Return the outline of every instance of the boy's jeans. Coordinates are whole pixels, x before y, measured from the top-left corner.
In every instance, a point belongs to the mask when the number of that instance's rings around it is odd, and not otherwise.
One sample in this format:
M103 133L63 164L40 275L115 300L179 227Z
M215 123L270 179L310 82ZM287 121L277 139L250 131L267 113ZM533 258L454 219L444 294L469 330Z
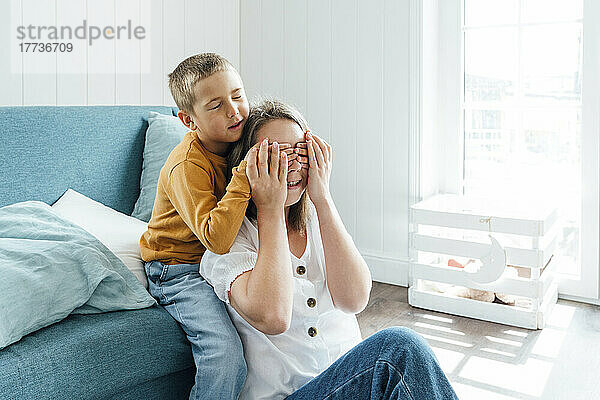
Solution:
M407 328L391 327L378 332L364 340L337 360L327 369L286 398L290 400L341 400L398 399L425 400L458 399L447 378L444 374L427 342L415 332Z
M240 338L230 319L223 302L218 299L212 288L199 274L199 264L187 264L165 265L158 261L145 262L145 269L148 280L150 294L156 299L183 328L191 345L196 367L195 383L191 390L189 399L237 399L246 377L247 370Z

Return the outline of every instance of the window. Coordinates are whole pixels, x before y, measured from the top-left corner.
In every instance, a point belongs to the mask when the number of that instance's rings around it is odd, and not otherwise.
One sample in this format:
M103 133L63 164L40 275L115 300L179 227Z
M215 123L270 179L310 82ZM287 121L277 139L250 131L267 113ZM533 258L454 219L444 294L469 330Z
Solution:
M575 275L580 275L581 173L583 34L583 0L464 0L462 32L463 46L463 79L461 113L464 139L463 190L465 194L508 197L518 200L529 199L558 205L563 219L562 231L559 235L560 254L554 259L559 272Z

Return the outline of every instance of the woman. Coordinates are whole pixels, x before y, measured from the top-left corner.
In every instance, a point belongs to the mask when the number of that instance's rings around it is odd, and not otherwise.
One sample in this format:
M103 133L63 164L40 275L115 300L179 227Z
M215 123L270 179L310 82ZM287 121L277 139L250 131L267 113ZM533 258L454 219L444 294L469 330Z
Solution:
M245 125L243 137L233 148L229 157L230 165L237 165L254 143L262 143L249 157L246 172L253 192L243 224L229 253L222 255L206 252L201 262L201 273L225 304L242 341L249 372L239 399L363 399L376 398L441 399L457 398L427 343L412 330L397 327L385 329L362 341L355 315L366 307L371 287L371 277L367 266L344 227L329 193L332 154L330 145L308 131L307 123L297 110L277 101L266 101L253 108Z

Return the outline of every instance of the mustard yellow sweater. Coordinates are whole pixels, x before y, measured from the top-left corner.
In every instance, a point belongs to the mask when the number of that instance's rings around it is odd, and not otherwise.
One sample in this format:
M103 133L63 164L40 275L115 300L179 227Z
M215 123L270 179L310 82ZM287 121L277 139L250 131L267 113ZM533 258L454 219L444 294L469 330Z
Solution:
M226 159L209 151L203 146L195 132L188 132L170 154L160 173L152 215L147 230L140 239L141 256L144 261L158 260L166 264L199 263L206 249L218 254L222 254L228 252L236 237L244 217L251 191L245 171L246 160L233 169L233 176L228 186L226 180Z

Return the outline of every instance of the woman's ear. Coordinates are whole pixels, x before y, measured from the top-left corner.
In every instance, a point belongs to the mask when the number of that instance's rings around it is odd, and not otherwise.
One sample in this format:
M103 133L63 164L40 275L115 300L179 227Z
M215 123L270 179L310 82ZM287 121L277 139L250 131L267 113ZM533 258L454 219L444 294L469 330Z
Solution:
M190 129L190 130L195 131L197 128L191 116L186 112L182 110L179 110L177 114L177 115L184 125Z

